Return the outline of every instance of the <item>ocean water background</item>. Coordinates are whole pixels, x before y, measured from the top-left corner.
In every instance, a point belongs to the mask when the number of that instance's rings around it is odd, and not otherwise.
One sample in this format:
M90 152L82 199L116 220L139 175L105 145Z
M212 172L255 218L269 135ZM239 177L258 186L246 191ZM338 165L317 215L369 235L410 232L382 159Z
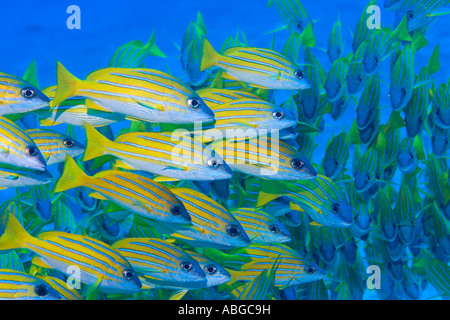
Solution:
M71 73L80 78L97 69L106 67L115 50L120 46L132 40L141 40L145 43L155 29L156 45L166 54L168 58L148 57L145 62L146 67L170 72L181 79L189 81L181 68L178 46L189 23L195 19L198 11L202 14L207 30L207 38L217 50L230 35L235 35L238 30L245 33L249 47L269 47L272 41L272 34L265 33L284 25L274 7L267 8L267 0L158 0L95 0L73 1L47 0L0 0L0 71L21 77L32 60L37 62L38 79L42 88L56 84L56 60L60 61ZM314 28L318 46L313 51L327 71L331 65L325 52L329 35L335 21L340 17L346 43L345 54L350 53L352 36L356 23L369 0L301 0L303 5L315 22ZM437 85L448 80L450 66L446 63L450 58L450 39L448 35L450 15L439 17L425 35L430 44L416 55L416 71L426 64L434 46L440 42L440 53L441 69L433 76ZM336 122L326 115L325 131L318 136L314 162L320 164L328 140L332 134L341 132L343 126L349 129L355 116L355 104L351 103L343 117ZM81 30L69 30L65 24L70 15L66 11L71 4L81 8ZM387 69L389 62L385 61L383 66L382 105L390 109L388 94L389 81ZM381 9L381 27L392 27L395 13ZM281 50L289 35L288 31L284 30L276 33L275 49ZM7 190L0 193L3 199L16 195L15 190ZM435 293L430 286L421 298L433 297ZM112 125L115 133L128 123ZM283 102L283 93L276 93L277 102ZM79 140L84 141L84 132L80 129ZM370 291L365 298L377 298ZM56 126L55 130L65 130L64 126ZM425 145L429 143L426 136ZM378 4L382 8L382 0Z

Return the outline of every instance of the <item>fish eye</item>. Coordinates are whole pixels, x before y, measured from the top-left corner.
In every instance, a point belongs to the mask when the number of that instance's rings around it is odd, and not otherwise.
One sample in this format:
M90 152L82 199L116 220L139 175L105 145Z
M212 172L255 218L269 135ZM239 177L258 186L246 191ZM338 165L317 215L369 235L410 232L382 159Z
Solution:
M278 225L274 224L273 224L269 226L269 230L273 233L276 234L280 233L281 230L280 229Z
M133 279L135 276L135 272L133 270L129 269L125 269L123 272L123 275L124 279L129 281Z
M423 122L423 118L424 117L420 116L418 118L419 123L422 123Z
M406 95L406 89L405 88L401 88L401 93L402 97L405 97Z
M273 114L272 114L274 118L278 120L282 118L284 115L284 113L280 111L275 111L277 112L273 112Z
M49 292L48 287L45 285L41 284L41 285L36 286L34 290L37 295L41 297L46 296Z
M440 108L437 108L435 112L436 115L439 116L440 116Z
M189 107L195 109L199 108L201 104L199 99L195 98L189 98L187 101Z
M30 88L23 88L21 92L22 96L28 99L32 98L35 94L35 93L34 89Z
M33 157L38 155L39 152L37 147L32 146L28 146L25 150L28 155Z
M366 175L366 180L369 181L370 181L371 178L369 174Z
M210 275L214 274L217 270L217 269L214 265L210 264L210 265L205 266L204 271L205 269L205 273Z
M300 80L304 77L304 73L300 70L297 70L294 72L294 76L299 80Z
M332 208L331 208L334 214L336 214L340 211L340 207L339 203L333 203Z
M389 167L388 168L387 167L385 171L388 176L392 173L392 169L393 168Z
M66 147L70 148L74 146L75 144L75 143L72 139L68 138L63 141L63 142Z
M344 100L340 100L339 106L340 104L341 108L345 103L345 101Z
M341 83L338 83L338 87L340 90L342 86Z
M207 161L208 166L214 169L218 168L220 164L218 160L213 158L212 158Z
M414 18L414 14L412 10L408 10L406 14L408 20L410 20Z
M240 230L239 226L235 224L229 224L228 226L227 224L226 230L229 235L233 237L235 237L239 235L241 231Z
M306 273L311 274L315 273L316 269L314 266L306 266L304 269Z
M173 205L170 209L171 214L175 216L177 216L181 214L182 212L181 206L177 205Z
M414 160L414 155L411 153L409 153L411 161L412 160Z
M378 65L379 61L378 57L375 57L374 60L375 64Z
M302 30L303 28L303 23L300 21L298 21L296 26L298 27L296 28Z
M189 272L192 268L193 265L191 265L193 264L187 261L185 261L181 263L181 267L182 271Z
M305 165L305 163L299 159L293 159L291 162L291 166L295 169L302 169Z
M360 83L364 80L362 78L359 74L357 77L357 81Z

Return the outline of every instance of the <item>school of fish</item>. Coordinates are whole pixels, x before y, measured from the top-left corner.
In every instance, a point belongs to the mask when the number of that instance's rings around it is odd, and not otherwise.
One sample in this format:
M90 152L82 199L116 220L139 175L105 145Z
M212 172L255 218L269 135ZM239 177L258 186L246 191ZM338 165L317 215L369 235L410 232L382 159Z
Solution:
M179 47L183 78L145 66L145 57L168 58L156 45L154 31L147 43L134 39L115 50L108 65L83 77L68 70L61 62L56 63L57 84L40 89L34 61L22 76L0 73L0 190L15 189L15 198L2 197L0 209L0 299L74 300L133 299L172 300L273 300L450 299L450 82L437 84L432 75L440 70L439 45L428 50L427 32L440 15L449 14L448 0L369 0L356 25L348 26L338 17L330 31L327 48L317 48L313 19L299 0L269 0L267 6L283 26L271 32L274 40L266 48L252 47L242 32L228 38L220 47L209 37L201 13L187 27ZM394 26L370 28L366 22L374 4L395 15ZM319 140L336 121L343 128L318 149ZM288 41L277 51L275 42L278 32L289 32ZM344 28L352 28L352 48L344 47ZM415 58L418 51L427 52L428 62L419 66ZM329 62L325 67L318 60L324 54ZM382 96L388 96L390 105L381 105ZM354 117L342 117L353 107ZM433 297L423 294L432 287Z

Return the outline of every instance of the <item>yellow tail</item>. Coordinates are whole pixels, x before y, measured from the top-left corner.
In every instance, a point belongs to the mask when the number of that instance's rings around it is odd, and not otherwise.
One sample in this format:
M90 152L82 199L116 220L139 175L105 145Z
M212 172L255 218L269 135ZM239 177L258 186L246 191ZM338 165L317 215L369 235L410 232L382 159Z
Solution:
M115 143L110 140L97 131L91 124L85 123L84 127L86 133L87 145L83 157L82 161L87 161L101 156L105 154L106 146Z
M1 213L0 222L0 252L5 251L24 248L24 242L30 242L33 238L22 226L14 215L7 208Z
M214 49L207 39L205 38L204 37L203 45L203 49L201 61L200 71L202 71L210 67L215 66L217 59L219 55Z
M65 100L71 97L76 96L77 92L82 81L73 75L59 62L57 62L57 87L55 95L51 105L56 106L60 104Z
M54 188L53 193L59 192L78 187L84 186L88 181L91 177L85 174L83 170L79 167L73 158L68 155L66 155L65 163L63 171L60 177L56 183Z

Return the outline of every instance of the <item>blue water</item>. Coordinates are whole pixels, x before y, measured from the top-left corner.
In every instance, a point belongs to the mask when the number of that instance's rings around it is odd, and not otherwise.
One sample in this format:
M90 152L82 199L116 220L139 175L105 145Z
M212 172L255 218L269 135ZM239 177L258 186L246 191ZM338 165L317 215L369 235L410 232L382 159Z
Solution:
M196 15L199 10L204 19L207 30L207 36L213 46L219 48L230 35L235 35L238 30L245 33L249 47L269 47L273 36L264 34L283 25L282 21L273 7L267 8L267 0L227 0L222 1L200 0L176 0L154 1L133 0L121 1L112 0L78 1L32 0L10 1L0 0L0 71L19 76L23 74L31 61L36 59L39 83L42 88L56 84L55 61L60 61L71 73L80 78L97 69L106 67L111 56L118 47L132 40L147 41L154 29L156 36L156 43L168 58L150 57L145 60L146 67L166 71L188 82L180 64L180 54L177 48L189 23L196 19ZM317 47L314 52L326 70L331 66L326 53L320 50L326 48L329 34L334 23L340 14L346 45L345 53L351 52L351 39L355 26L368 1L358 0L302 0L306 9L315 22L315 32L317 39ZM432 48L440 42L440 53L441 69L433 77L437 83L446 82L450 73L450 66L447 62L450 58L450 38L448 34L450 15L440 17L429 30L426 35L429 44L427 48L417 53L416 63L417 71L427 62ZM332 134L340 132L344 123L349 127L355 116L355 105L351 104L344 116L338 122L334 122L329 116L325 116L326 123L325 132L317 138L318 147L313 160L318 164L324 152L325 143ZM65 24L69 14L65 11L69 5L78 5L81 10L81 30L69 30ZM394 19L394 13L382 10L381 21L382 27L391 27ZM281 50L289 35L285 29L276 33L276 49ZM388 82L383 85L382 106L389 107ZM431 291L423 294L423 298L432 297L435 293ZM8 190L3 193L6 197L16 192ZM116 132L123 124L113 125ZM377 297L368 292L367 298ZM282 96L277 96L278 102L282 102Z

